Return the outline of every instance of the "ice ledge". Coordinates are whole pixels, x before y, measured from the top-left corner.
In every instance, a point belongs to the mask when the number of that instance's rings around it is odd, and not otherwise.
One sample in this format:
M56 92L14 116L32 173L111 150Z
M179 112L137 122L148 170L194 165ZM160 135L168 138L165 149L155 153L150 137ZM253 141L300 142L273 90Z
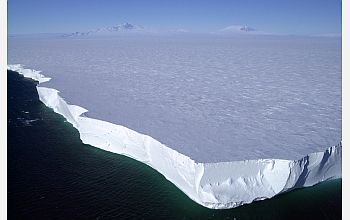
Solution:
M63 116L79 131L82 142L112 152L128 156L144 163L152 167L163 175L193 200L199 204L212 209L228 209L256 201L274 197L276 195L298 188L312 186L321 182L342 177L342 143L331 147L322 152L312 153L298 160L265 159L214 163L198 163L186 156L168 147L149 136L138 133L125 127L107 122L81 116L87 110L75 105L68 105L58 94L58 90L37 86L39 98L44 104ZM15 71L29 78L36 80L40 83L45 82L51 79L41 75L39 71L25 69L20 65L8 65L7 69Z
M10 70L14 71L19 73L25 77L30 78L39 82L40 83L46 82L50 80L52 78L45 77L45 76L41 74L40 75L41 71L29 69L24 69L21 64L16 64L14 65L7 65L7 69Z

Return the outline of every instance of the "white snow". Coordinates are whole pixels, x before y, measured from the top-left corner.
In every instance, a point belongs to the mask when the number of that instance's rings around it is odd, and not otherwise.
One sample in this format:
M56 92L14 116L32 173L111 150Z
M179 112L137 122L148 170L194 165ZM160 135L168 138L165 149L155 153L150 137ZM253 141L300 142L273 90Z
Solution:
M212 32L213 34L226 35L232 36L233 35L241 35L245 36L250 35L268 35L272 33L267 33L262 31L254 30L256 29L247 26L237 25L232 25L223 29L214 31Z
M154 168L195 201L204 206L216 209L230 208L268 198L299 187L311 186L320 182L341 177L341 52L337 47L337 42L291 41L286 44L282 42L262 41L245 45L224 40L210 44L206 41L173 39L152 41L120 39L102 40L40 40L34 41L16 40L8 42L8 63L20 63L31 67L25 70L21 65L8 65L8 68L40 82L37 88L40 100L46 105L65 117L79 132L83 142L102 149L134 158ZM53 76L51 80L40 74L39 68ZM277 44L278 48L270 47ZM44 82L46 87L40 86Z
M21 65L11 65L7 67L14 71L19 72L25 77L28 78L30 78L39 82L40 83L46 82L50 80L52 78L47 77L43 77L45 76L39 73L42 71L33 70L29 69L23 69Z

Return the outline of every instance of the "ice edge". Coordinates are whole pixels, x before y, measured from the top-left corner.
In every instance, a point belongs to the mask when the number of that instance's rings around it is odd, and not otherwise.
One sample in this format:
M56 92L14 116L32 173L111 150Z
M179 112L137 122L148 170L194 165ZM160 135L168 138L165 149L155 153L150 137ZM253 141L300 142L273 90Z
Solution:
M178 152L168 147L149 136L137 132L122 126L82 116L87 110L81 107L68 104L58 95L59 91L49 88L37 86L39 98L45 105L51 108L57 113L65 117L79 132L82 142L104 150L130 157L146 164L158 171L194 201L205 207L213 209L227 209L274 197L276 195L298 188L311 186L328 180L342 178L342 142L334 146L328 148L323 152L312 153L298 160L266 159L211 163L197 163L189 157ZM51 80L38 71L24 68L19 64L14 65L7 65L7 69L17 72L25 77L35 80L40 84Z

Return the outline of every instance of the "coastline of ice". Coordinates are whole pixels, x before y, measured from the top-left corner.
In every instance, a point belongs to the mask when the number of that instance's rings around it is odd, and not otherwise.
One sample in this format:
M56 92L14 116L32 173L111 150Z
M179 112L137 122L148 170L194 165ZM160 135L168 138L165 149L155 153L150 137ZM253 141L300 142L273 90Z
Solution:
M125 127L100 120L81 116L88 110L76 105L69 105L59 95L56 89L37 86L39 98L44 104L63 116L79 131L82 142L111 152L129 156L152 167L174 184L195 202L209 208L216 209L225 209L232 208L255 201L271 198L276 195L298 188L311 186L321 182L342 177L342 143L328 148L323 152L317 152L306 155L298 160L264 159L210 163L199 163L184 155L166 146L148 135L141 134ZM8 65L7 69L18 72L26 77L36 80L41 84L51 79L40 74L40 71L25 69L20 65L16 65Z
M45 75L55 79L45 82L45 87L54 88L60 91L61 98L69 97L68 102L89 109L85 116L124 126L140 133L148 135L175 150L199 162L207 163L243 160L275 158L293 160L314 152L320 152L329 146L335 145L341 141L342 128L341 87L341 41L336 39L312 38L291 39L287 37L277 39L273 38L236 39L187 37L179 38L140 38L127 39L122 38L70 39L8 39L7 64L21 64L27 69L41 70Z

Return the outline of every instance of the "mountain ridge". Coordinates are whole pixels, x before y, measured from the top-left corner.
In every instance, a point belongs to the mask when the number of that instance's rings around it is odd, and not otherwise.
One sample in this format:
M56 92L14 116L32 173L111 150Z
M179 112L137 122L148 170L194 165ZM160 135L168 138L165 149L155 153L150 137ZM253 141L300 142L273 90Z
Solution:
M52 38L76 38L111 37L116 37L157 36L216 36L220 37L249 36L296 36L291 34L283 34L264 32L248 26L235 24L236 25L231 25L221 29L209 32L197 32L184 29L169 30L165 30L149 27L145 27L126 22L115 26L111 26L103 28L98 28L88 31L81 32L61 33L44 33L22 34L8 34L8 38ZM301 35L299 36L318 37L341 37L341 32L336 34L310 35Z
M123 24L115 26L112 26L104 28L98 28L90 31L84 32L75 32L61 35L61 37L78 37L96 35L106 35L116 33L123 33L142 32L148 32L157 31L154 29L150 28L146 28L139 25L133 25L129 23L123 23Z
M127 22L116 26L112 26L104 28L100 28L85 32L75 32L61 35L60 37L77 37L96 36L100 36L107 35L105 36L122 35L142 34L161 35L186 34L261 34L261 32L253 28L246 26L239 25L235 25L229 26L223 29L211 32L205 33L200 33L189 31L185 29L169 30L162 30L148 27L144 27L139 25L134 25Z

